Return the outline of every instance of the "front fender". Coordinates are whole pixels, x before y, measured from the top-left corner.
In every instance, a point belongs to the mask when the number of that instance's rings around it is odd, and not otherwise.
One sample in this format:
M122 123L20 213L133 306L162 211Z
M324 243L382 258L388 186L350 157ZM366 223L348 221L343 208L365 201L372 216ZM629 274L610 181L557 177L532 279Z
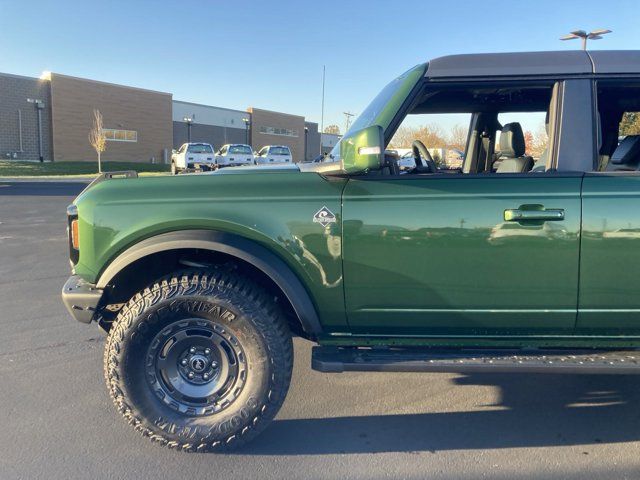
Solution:
M125 268L140 259L156 253L174 250L192 248L220 252L240 259L249 263L267 275L284 293L291 304L301 323L305 332L316 337L322 333L322 328L315 305L308 291L302 283L286 264L283 260L264 247L248 239L235 235L221 232L202 230L185 230L161 234L144 240L127 249L114 259L103 272L97 281L96 288L101 289L106 288L114 277Z

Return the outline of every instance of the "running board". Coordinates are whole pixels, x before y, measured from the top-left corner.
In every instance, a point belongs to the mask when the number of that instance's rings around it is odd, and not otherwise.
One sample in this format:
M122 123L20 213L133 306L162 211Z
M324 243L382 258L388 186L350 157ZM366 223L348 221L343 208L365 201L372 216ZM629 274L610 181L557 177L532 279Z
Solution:
M436 349L346 348L337 347L315 346L312 352L312 369L320 372L335 373L350 371L373 372L407 372L494 373L515 372L584 374L640 374L640 350L589 350L529 349L525 350L503 349Z

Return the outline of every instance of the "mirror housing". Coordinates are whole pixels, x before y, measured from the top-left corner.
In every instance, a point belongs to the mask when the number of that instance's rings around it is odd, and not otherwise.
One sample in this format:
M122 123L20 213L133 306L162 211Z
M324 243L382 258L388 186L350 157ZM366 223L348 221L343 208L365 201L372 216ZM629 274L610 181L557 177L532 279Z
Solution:
M373 125L361 130L351 133L341 139L340 144L340 155L343 169L345 173L361 173L373 169L377 169L384 165L384 132L382 127L378 125Z

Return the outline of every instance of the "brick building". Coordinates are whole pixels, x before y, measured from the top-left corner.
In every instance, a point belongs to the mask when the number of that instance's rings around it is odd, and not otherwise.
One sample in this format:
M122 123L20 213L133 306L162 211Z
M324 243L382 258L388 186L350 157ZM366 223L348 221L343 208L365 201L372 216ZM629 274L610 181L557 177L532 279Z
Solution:
M0 158L10 158L28 160L52 160L52 123L50 106L51 102L49 82L47 80L8 74L0 74Z
M56 73L48 73L40 79L0 73L0 158L20 160L95 161L96 156L87 139L92 125L94 108L99 110L103 117L107 146L102 156L103 161L147 162L168 163L172 149L188 141L212 143L216 149L227 143L249 143L256 151L266 145L288 145L291 149L294 161L312 160L320 153L321 137L316 123L306 121L303 116L271 111L250 107L245 111L173 100L173 94L73 77Z

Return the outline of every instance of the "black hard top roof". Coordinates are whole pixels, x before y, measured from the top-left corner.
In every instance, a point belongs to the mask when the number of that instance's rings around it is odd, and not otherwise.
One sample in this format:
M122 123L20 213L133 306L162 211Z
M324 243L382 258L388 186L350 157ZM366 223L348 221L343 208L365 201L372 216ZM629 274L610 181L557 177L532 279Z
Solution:
M592 74L640 73L640 51L634 50L602 51L589 51L576 50L572 51L523 52L505 53L471 54L455 55L440 57L430 61L425 76L429 78L521 76L538 75L569 75Z

